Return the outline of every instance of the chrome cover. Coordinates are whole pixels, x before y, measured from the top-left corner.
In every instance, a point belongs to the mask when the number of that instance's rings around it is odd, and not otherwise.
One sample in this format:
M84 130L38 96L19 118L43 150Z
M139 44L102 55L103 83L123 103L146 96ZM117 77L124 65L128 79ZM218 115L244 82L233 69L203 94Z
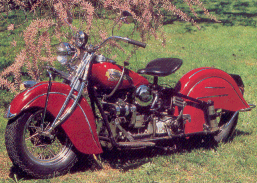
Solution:
M99 63L106 62L107 62L115 64L116 62L108 58L103 55L99 54L101 55L96 55L95 60L95 61Z
M153 96L151 95L151 91L149 87L145 85L142 85L138 87L136 91L136 103L140 105L141 106L147 106L151 104L153 99Z

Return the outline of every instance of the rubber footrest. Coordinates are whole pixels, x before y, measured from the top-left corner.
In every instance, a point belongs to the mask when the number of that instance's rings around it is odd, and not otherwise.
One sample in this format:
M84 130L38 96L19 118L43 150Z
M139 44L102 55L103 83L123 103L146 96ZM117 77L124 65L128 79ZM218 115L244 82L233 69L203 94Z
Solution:
M155 143L151 142L146 142L137 141L133 142L120 142L117 144L121 147L132 147L136 148L141 147L151 147L155 146Z

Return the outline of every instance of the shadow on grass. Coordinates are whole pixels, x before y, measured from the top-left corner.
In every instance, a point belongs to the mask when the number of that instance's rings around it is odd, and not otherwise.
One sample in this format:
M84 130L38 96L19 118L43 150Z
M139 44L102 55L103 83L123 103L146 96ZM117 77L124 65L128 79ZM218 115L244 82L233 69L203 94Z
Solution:
M9 177L15 181L15 182L19 182L21 180L28 180L33 179L33 178L22 171L18 167L13 165L10 169L10 172Z
M235 129L235 131L232 136L231 136L229 140L230 142L234 140L235 137L240 136L251 135L251 133L242 131L237 129Z
M131 150L106 150L101 156L101 161L104 168L108 167L108 169L118 169L121 171L125 172L130 170L135 169L143 165L152 161L152 158L160 156L169 156L176 153L187 153L192 151L195 149L204 149L209 150L214 149L215 151L218 145L211 136L196 136L189 139L178 139L171 141L163 142L159 142L157 148L151 148ZM99 166L93 158L86 155L80 155L78 163L70 170L69 174L75 174L81 172L99 170ZM25 180L30 180L35 178L28 175L23 172L18 168L13 165L10 170L10 176L14 181ZM234 137L241 136L250 135L250 133L239 130L235 130L235 133L231 137L229 141L233 141Z
M74 165L76 166L72 167L69 173L69 174L73 174L81 172L83 172L96 169L93 161L86 155L79 154L79 161ZM10 169L9 177L12 179L16 182L22 181L37 180L37 178L35 178L29 175L25 172L24 172L18 167L13 165ZM51 179L52 177L48 178Z
M214 149L215 151L219 144L214 140L212 136L196 136L189 139L179 139L162 143L159 143L157 148L153 148L134 150L119 151L115 150L111 151L105 151L101 156L103 161L112 167L110 168L119 169L122 171L126 171L137 168L147 163L152 161L152 158L160 156L169 156L176 153L187 153L192 151L196 149L204 149L209 150ZM235 130L235 133L231 137L228 143L233 140L237 136L241 136L250 135L250 133L239 130Z
M201 148L208 149L216 149L217 145L218 144L214 142L211 137L207 136L203 137L204 136L195 136L197 137L192 137L189 139L178 139L171 141L157 143L157 148L151 148L132 150L125 150L117 151L119 150L106 151L101 155L102 161L103 159L104 164L108 164L111 168L116 169L118 169L122 171L127 171L133 169L135 169L147 163L152 161L152 158L160 156L169 156L176 153L182 153L191 152L192 150Z

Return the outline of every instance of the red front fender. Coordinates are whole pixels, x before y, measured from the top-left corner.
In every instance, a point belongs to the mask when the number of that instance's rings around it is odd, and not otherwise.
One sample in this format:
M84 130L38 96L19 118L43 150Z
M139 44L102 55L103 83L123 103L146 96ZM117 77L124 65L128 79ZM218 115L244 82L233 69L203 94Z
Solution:
M249 108L249 106L244 99L242 94L240 91L238 86L235 81L230 75L223 71L215 68L203 67L205 68L201 68L195 69L189 72L183 76L177 84L175 88L176 92L178 92L184 95L197 99L205 101L211 100L214 101L214 105L215 109L220 109L232 111L237 111L241 109ZM193 105L187 105L184 110L184 114L190 114L191 118L191 122L187 122L185 126L185 133L191 133L196 132L203 131L203 126L205 122L204 110L198 108Z
M85 98L81 97L81 99L77 107L61 126L64 130L72 142L75 147L81 152L87 154L97 154L102 153L102 149L99 142L93 113L88 103ZM31 108L36 107L44 108L45 106L46 96L48 88L48 82L41 82L28 89L16 96L12 102L11 102L9 110L10 114L17 115L23 111ZM56 117L64 102L70 90L70 86L62 83L54 82L53 81L50 93L47 107L47 111L51 113L55 117ZM71 100L66 108L69 108L73 101ZM78 93L74 92L75 96Z

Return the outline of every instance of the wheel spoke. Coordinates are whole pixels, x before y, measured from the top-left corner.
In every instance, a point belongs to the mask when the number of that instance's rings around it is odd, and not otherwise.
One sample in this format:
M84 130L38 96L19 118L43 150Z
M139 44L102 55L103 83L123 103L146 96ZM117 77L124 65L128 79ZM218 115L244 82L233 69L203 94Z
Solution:
M28 147L27 145L27 149L32 149L32 152L36 151L35 150L35 146L32 146Z
M24 137L24 140L28 151L34 158L42 160L50 161L53 159L57 158L65 151L66 151L67 147L70 148L70 146L65 146L70 143L66 136L61 132L59 130L55 130L54 133L56 138L52 139L42 135L42 131L46 130L51 126L51 122L46 120L45 120L43 126L42 123L42 115L43 114L39 113L32 116L31 116L30 120L26 129L26 133Z
M55 155L53 151L51 149L51 147L50 149L47 145L46 147L48 150L53 156L52 157L56 156Z
M35 133L35 134L25 139L25 141L29 140L33 138L38 135L39 135L39 133Z

